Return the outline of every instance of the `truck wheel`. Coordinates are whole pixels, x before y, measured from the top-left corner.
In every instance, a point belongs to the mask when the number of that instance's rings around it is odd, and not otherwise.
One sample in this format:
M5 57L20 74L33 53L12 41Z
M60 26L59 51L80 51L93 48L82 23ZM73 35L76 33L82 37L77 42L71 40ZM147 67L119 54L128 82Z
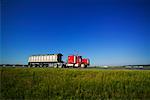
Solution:
M85 68L85 65L83 64L81 64L81 68Z
M86 64L84 68L87 68L87 66Z

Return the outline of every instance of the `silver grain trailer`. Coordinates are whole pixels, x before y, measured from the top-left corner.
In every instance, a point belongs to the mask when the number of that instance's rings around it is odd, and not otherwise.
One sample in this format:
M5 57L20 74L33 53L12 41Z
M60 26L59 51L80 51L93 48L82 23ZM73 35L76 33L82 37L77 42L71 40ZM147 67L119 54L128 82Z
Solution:
M28 67L54 67L52 66L57 67L63 67L63 63L62 58L63 55L59 53L60 54L52 54L38 55L33 55L29 57L28 62Z

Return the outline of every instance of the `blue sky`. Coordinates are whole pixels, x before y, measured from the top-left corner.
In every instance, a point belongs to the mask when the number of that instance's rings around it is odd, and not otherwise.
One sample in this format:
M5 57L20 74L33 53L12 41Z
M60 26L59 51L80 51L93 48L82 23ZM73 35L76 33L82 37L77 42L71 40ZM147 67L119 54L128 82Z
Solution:
M136 64L150 64L150 2L147 0L107 0L103 1L99 0L39 0L2 0L2 10L1 17L2 21L1 34L2 43L1 48L1 63L12 63L27 64L27 60L30 55L35 54L61 53L64 55L63 60L66 61L66 57L70 54L78 54L90 58L92 65L113 65Z

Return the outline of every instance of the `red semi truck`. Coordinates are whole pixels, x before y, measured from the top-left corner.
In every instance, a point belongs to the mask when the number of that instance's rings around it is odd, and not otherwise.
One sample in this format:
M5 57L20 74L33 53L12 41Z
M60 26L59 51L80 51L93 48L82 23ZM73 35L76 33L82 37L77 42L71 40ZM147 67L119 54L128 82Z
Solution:
M62 56L64 56L60 53L58 54L53 54L37 55L33 55L29 57L28 62L28 66L31 67L47 67L54 66L56 68L63 68L61 67L67 68L71 67L76 68L80 68L78 67L85 68L90 65L90 63L89 59L85 58L82 58L82 56L76 55L69 55L66 63L65 64L62 60Z
M68 56L68 61L66 65L66 66L71 67L80 67L84 68L90 65L89 59L85 58L83 60L82 56L73 55L69 55L71 56Z

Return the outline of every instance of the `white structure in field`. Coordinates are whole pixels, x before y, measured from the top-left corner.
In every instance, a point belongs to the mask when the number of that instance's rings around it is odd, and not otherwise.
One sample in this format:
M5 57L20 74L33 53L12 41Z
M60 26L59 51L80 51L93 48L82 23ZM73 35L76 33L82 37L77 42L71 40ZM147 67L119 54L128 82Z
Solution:
M104 68L108 68L108 66L103 66Z

